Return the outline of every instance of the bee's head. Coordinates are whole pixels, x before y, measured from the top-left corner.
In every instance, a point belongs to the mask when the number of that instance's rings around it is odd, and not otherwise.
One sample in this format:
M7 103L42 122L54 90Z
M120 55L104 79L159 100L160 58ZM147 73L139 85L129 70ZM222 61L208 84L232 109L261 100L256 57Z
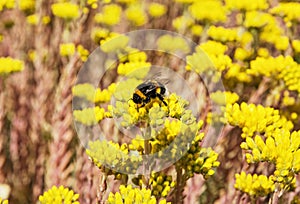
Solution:
M141 104L142 103L142 99L138 94L134 93L133 96L132 101L133 99L133 102L137 104Z

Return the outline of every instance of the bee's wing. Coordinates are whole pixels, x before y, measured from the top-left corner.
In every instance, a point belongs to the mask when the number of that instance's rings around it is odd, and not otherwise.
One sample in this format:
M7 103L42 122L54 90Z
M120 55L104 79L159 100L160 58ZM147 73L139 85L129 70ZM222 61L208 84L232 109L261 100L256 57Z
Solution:
M159 82L164 85L167 85L170 81L170 79L161 72L163 71L158 71L160 72L155 72L148 75L145 79L146 82L155 81Z

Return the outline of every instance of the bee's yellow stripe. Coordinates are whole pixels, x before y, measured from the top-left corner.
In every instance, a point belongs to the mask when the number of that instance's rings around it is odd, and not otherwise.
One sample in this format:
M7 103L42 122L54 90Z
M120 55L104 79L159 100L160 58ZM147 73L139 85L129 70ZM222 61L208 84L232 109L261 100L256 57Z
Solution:
M147 97L138 89L134 92L137 94L142 98L145 99Z
M161 92L161 88L159 87L155 90L157 91L155 92L160 94Z

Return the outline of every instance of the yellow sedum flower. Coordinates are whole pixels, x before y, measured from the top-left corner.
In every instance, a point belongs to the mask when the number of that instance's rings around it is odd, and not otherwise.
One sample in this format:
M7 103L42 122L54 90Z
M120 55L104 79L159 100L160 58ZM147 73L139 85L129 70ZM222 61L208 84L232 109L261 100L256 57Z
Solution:
M283 2L284 3L279 3L279 5L271 9L271 13L276 14L280 16L286 17L283 19L287 22L292 21L298 21L299 23L300 17L300 6L299 2L289 2L285 3Z
M274 163L276 168L272 179L277 182L281 184L281 188L288 189L295 185L295 176L300 170L300 149L299 151L300 143L300 131L295 131L291 132L285 129L276 129L271 136L267 137L265 142L262 137L257 134L254 139L250 137L247 137L245 143L244 141L241 145L242 148L247 150L251 152L246 153L247 162L249 163L266 161Z
M100 102L101 103L109 102L116 89L116 85L117 84L113 83L109 85L107 89L100 90L102 89L98 88L95 90L94 101L96 103Z
M228 8L234 10L250 11L255 10L263 10L268 8L269 7L268 2L267 0L242 0L244 1L236 0L225 0L225 3Z
M77 47L77 51L80 56L81 60L85 62L86 61L87 61L89 55L89 51L82 46L83 45L78 45Z
M264 58L262 57L257 57L255 60L251 61L250 68L248 72L250 74L257 75L261 74L261 75L269 77L273 75L278 76L278 73L282 72L283 70L297 65L297 63L293 60L294 59L290 56L285 57L281 55L275 58L273 57Z
M84 98L89 101L92 102L96 103L100 102L101 103L110 101L113 93L114 93L116 89L116 85L117 84L113 83L106 89L101 90L100 88L94 88L94 86L88 83L83 83L85 84L79 84L75 85L72 89L72 92L73 96L76 96Z
M222 4L219 0L208 0L204 1L196 1L191 5L189 6L188 10L193 17L197 20L206 21L214 23L221 22L225 22L227 18L226 17L226 10Z
M293 58L290 56L285 57L281 55L275 58L273 57L263 58L265 57L258 57L254 60L251 61L250 65L250 69L247 70L247 73L257 76L260 75L274 78L277 80L282 80L287 88L292 91L297 91L299 95L300 93L300 68L299 70L300 65L295 62Z
M78 197L79 199L79 194L75 194L73 190L69 190L69 189L62 186L59 187L53 186L51 189L43 193L44 194L39 196L39 200L41 204L47 204L60 203L79 204Z
M92 9L94 9L98 8L98 0L87 0L87 4L91 6Z
M210 98L216 103L220 105L233 104L237 101L238 101L239 97L236 93L227 91L226 92L218 91L216 92L214 92L210 94Z
M125 143L121 145L118 144L111 141L101 140L103 141L98 140L94 141L90 141L89 144L89 148L85 150L87 154L99 169L105 170L107 165L109 166L107 167L113 167L117 168L119 172L125 171L134 173L142 160L142 157L139 155L133 155L135 154L129 155L130 151L127 144ZM127 166L128 163L131 163L131 165ZM109 172L112 173L114 172Z
M236 174L235 177L236 177L235 188L236 188L246 193L251 196L264 196L268 195L273 192L274 192L275 188L275 184L274 183L270 177L269 178L264 175L260 175L254 174L255 175L247 174L244 172L239 173L241 174Z
M300 53L300 40L293 40L292 42L292 46L296 53Z
M208 29L207 33L212 39L223 42L234 41L236 41L238 38L238 30L234 28L225 28L221 26L215 27L217 26L212 26Z
M99 107L100 106L97 106L93 108L86 108L82 110L75 110L73 111L73 115L76 121L77 121L83 124L88 125L88 126L97 124L100 121L105 117L105 111L104 109Z
M197 0L174 0L175 2L188 4L191 3L195 2Z
M20 10L25 11L33 11L35 8L36 1L34 0L20 0L19 2L19 6Z
M79 9L78 5L73 3L67 2L62 2L60 3L55 3L51 5L51 9L54 15L61 18L69 20L78 18L79 16Z
M274 44L277 50L281 50L282 51L286 50L289 46L289 38L286 36L280 36L275 40Z
M253 52L253 50L249 50L239 47L235 50L234 57L237 60L243 61L250 58L252 56Z
M51 20L50 16L43 16L42 19L42 23L45 25L49 24L51 21Z
M101 50L107 53L114 52L118 51L119 50L125 49L128 44L129 40L130 39L126 36L124 35L120 35L111 33L110 34L106 39L100 41L101 47L100 45Z
M0 57L0 74L9 74L7 73L22 71L24 68L24 62L20 60L14 59L10 57Z
M256 28L260 28L268 24L270 23L268 22L272 22L273 18L272 15L264 12L256 11L256 10L254 11L250 11L246 12L244 24L244 26L248 28L252 27Z
M102 12L95 15L95 21L98 23L102 23L110 26L118 24L120 20L122 9L119 5L115 4L108 4L110 5L106 5L102 8Z
M175 185L176 184L173 180L172 176L170 175L168 175L162 172L151 172L149 183L151 185L152 189L152 195L156 196L157 197L166 197L171 190Z
M189 16L183 15L184 16L180 16L174 19L173 18L172 25L178 32L184 32L187 28L192 26L194 23L194 22L193 18Z
M214 41L210 40L206 42L201 44L201 45L196 48L196 51L198 51L198 49L201 49L207 53L213 55L219 55L223 54L227 51L228 47L225 45L219 42Z
M228 68L228 69L225 75L226 80L227 79L234 78L241 82L250 82L252 78L249 74L246 73L246 68L242 67L240 64L234 63Z
M133 4L128 7L125 12L126 17L132 24L136 26L140 26L144 25L147 21L147 16L141 4Z
M64 44L60 44L60 55L63 56L71 56L75 54L75 44L73 43L62 43Z
M228 49L227 46L215 41L208 41L206 42L201 44L200 46L196 47L196 51L200 51L202 50L208 55L209 59L213 62L214 66L218 71L222 71L231 66L232 62L231 58L225 54L226 50Z
M137 0L116 0L116 2L121 3L129 4L133 4L139 1ZM107 1L111 1L109 0L104 0Z
M151 63L147 62L128 62L126 63L120 63L118 66L117 70L118 74L130 77L133 77L141 79L145 77L149 71L151 66Z
M102 40L108 38L110 34L110 33L108 29L100 28L97 27L93 29L92 28L91 37L94 41L95 43L99 45Z
M159 201L151 194L151 190L149 189L141 188L143 189L135 188L134 188L130 185L126 186L122 185L118 188L120 192L115 193L110 193L108 198L107 201L108 204L134 204L138 203L157 204L155 203L164 204L170 204L170 202L166 202L165 198Z
M187 53L191 50L190 49L187 43L184 38L175 36L175 37L167 34L162 36L157 40L157 45L159 50L161 50L165 52L178 52Z
M279 111L274 109L270 107L264 107L261 105L248 104L244 102L240 104L240 105L236 103L232 104L227 104L226 106L225 117L229 124L242 128L242 138L251 137L256 133L264 133L268 137L272 135L276 129L284 129L291 130L293 127L293 122L289 121L284 117L279 115Z
M201 35L203 31L203 27L200 25L192 25L190 29L192 34L196 36L201 36Z
M14 8L16 3L15 0L4 0L0 1L0 11L1 11L5 8L9 9L13 9Z
M39 21L37 14L32 14L34 15L30 15L26 17L26 19L27 23L33 25L37 25L38 23L38 19Z
M4 199L0 198L0 204L9 204L9 201L6 199Z
M167 10L165 5L157 3L150 3L148 10L150 15L155 18L160 17L165 14Z

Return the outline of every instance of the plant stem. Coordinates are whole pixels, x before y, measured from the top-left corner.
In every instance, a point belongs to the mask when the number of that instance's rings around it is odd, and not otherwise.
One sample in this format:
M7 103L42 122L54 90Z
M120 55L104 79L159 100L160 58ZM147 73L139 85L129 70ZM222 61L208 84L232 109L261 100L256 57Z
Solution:
M184 181L182 173L182 169L180 165L176 164L175 166L177 175L176 176L177 178L176 179L175 196L173 200L173 203L183 203L183 193Z

